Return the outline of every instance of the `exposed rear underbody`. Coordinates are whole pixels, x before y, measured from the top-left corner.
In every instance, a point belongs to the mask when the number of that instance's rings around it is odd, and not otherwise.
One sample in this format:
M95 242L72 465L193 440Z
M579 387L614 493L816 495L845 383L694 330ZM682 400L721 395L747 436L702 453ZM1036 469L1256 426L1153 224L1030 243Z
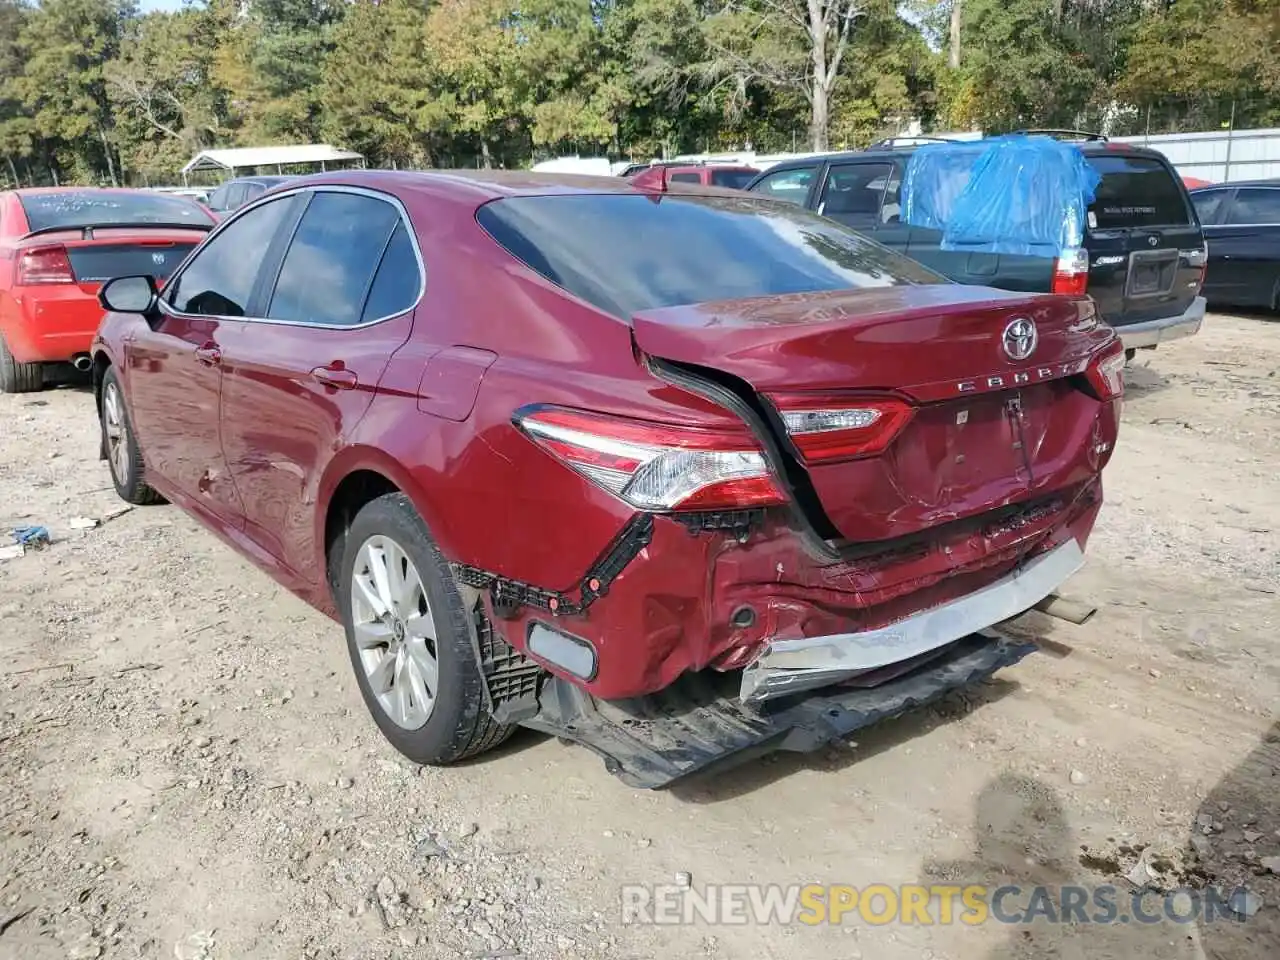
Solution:
M993 630L1047 599L1077 570L1102 499L1100 470L1112 452L1118 421L1118 348L1111 333L1075 302L1045 298L946 313L930 302L905 311L900 298L886 294L885 325L865 303L855 319L841 305L789 329L777 319L789 306L775 301L761 308L774 315L738 322L742 310L705 343L725 355L700 353L702 325L673 319L635 326L642 359L657 376L723 406L742 418L781 489L773 491L740 460L732 463L741 496L761 504L734 509L638 511L573 590L549 591L459 566L462 583L489 589L497 632L577 683L558 678L496 707L505 717L585 743L606 757L612 770L635 785L656 786L734 754L814 747L1015 662L1032 649ZM536 409L517 423L547 451L626 498L645 470L639 444L668 445L683 457L690 442L678 437L659 438L574 414ZM1002 329L1015 311L1037 319L1042 362L992 364L989 337L974 337L974 329ZM892 389L873 379L905 345L947 354L934 366L951 377ZM805 352L805 333L812 344L804 384L818 389L802 396L784 390L796 377L777 361L779 351ZM865 420L885 426L882 437L866 431ZM825 418L839 429L809 431ZM951 325L930 338L922 326Z

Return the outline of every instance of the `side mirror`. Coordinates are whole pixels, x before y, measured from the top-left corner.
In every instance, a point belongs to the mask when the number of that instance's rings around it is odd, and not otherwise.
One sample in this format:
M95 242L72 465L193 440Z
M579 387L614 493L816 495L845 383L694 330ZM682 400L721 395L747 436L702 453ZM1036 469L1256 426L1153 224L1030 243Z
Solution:
M154 278L150 276L130 276L111 279L104 283L98 291L98 301L105 310L124 313L149 314L154 310L157 300L157 290Z

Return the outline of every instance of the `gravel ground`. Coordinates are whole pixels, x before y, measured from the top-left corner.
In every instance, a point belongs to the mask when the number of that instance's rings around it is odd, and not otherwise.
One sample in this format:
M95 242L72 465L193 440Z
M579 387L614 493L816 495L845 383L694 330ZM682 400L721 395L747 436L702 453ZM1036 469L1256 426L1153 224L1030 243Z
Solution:
M358 696L338 627L280 589L171 506L119 511L97 444L91 397L82 387L0 398L0 530L36 522L50 527L53 545L0 564L0 957L23 958L624 958L1105 958L1280 957L1280 857L1280 602L1280 321L1212 315L1200 337L1144 354L1132 369L1121 444L1108 474L1108 502L1073 593L1104 605L1084 628L1043 621L1046 650L979 687L814 756L781 756L656 794L621 786L588 751L527 733L477 762L450 769L414 769L380 738ZM621 885L761 883L1119 883L1140 858L1155 887L1250 884L1249 921L1106 925L651 925L622 923ZM94 529L73 529L76 516L102 520Z

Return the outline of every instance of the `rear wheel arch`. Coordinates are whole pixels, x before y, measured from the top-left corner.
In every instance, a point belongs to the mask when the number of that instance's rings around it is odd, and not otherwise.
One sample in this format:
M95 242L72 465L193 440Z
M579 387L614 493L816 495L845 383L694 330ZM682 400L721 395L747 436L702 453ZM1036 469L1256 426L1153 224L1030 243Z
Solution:
M433 512L423 493L402 467L376 451L369 450L360 455L336 458L322 487L325 492L319 499L317 541L323 551L322 566L330 593L336 603L335 581L343 559L343 540L355 517L365 505L387 494L403 493L432 532L438 528L433 522ZM444 544L439 547L446 557L450 555Z
M113 366L112 360L105 350L98 348L92 353L92 364L91 371L93 391L97 410L101 411L103 381L107 370Z

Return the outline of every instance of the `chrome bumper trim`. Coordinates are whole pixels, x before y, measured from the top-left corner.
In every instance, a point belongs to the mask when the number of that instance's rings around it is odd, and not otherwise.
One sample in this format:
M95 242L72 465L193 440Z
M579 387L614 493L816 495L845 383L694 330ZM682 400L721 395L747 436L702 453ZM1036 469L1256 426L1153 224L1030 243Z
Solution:
M1185 312L1176 316L1114 327L1126 349L1152 348L1162 343L1194 335L1199 331L1205 316L1207 304L1205 296L1195 298Z
M743 703L755 703L836 683L861 673L917 657L1025 612L1053 592L1083 565L1084 555L1075 538L1035 558L1003 578L966 596L911 616L888 626L863 632L776 640L743 672L740 694Z

